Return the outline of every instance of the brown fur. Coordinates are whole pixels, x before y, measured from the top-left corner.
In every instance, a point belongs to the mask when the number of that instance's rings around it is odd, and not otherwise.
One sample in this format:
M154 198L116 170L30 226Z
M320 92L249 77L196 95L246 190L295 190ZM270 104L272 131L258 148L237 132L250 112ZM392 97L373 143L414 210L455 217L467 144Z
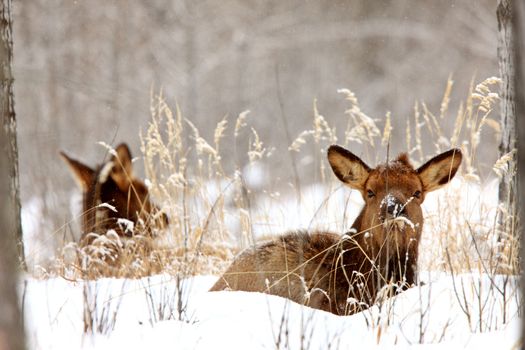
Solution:
M240 254L210 291L235 290L262 292L288 298L296 302L340 315L352 314L368 307L377 301L378 293L391 282L403 289L416 283L417 273L418 246L423 224L421 205L427 192L437 189L448 182L455 174L461 162L461 152L457 149L440 154L416 170L410 163L406 154L400 155L397 159L372 169L350 151L338 146L331 146L328 151L328 158L335 175L347 185L360 191L365 201L365 205L353 224L351 232L342 235L326 232L293 232L246 250Z
M63 159L69 167L83 193L82 237L81 243L89 245L91 240L89 233L105 234L108 230L115 230L119 236L130 236L134 233L129 231L117 222L120 217L132 221L136 226L140 219L144 221L146 229L150 228L152 225L161 227L167 224L167 217L162 213L158 219L152 220L158 210L150 201L148 189L143 181L133 176L132 169L132 158L128 146L123 143L116 147L115 152L108 161L98 166L94 169L68 156L63 152L59 152ZM107 204L113 207L115 211L102 205Z

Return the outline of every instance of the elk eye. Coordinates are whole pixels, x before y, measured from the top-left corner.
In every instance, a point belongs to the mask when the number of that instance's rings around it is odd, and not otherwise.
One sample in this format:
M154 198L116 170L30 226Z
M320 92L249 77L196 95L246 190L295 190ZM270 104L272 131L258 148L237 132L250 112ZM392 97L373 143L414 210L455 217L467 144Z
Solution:
M368 189L367 194L368 198L372 198L375 197L375 193L373 191L369 190Z
M414 192L413 197L418 198L422 197L421 196L421 191L417 190L418 191Z

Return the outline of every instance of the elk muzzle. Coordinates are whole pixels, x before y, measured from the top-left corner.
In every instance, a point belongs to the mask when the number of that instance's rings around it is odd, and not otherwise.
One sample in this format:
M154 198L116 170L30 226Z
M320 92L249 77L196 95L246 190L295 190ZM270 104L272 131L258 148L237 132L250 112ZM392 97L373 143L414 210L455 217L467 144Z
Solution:
M383 224L383 227L388 230L392 230L403 231L407 224L413 226L408 215L406 208L408 201L401 197L402 196L397 196L391 193L388 193L381 202L380 207L380 218Z

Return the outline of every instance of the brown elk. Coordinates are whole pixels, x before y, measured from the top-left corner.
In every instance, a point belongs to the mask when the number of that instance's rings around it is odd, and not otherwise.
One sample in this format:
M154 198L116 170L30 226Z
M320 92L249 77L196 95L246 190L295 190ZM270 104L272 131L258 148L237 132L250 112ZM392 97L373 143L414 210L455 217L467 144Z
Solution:
M166 215L158 212L158 208L150 201L149 192L144 182L133 175L131 152L126 144L122 143L115 148L110 159L94 169L68 156L63 152L59 153L69 167L83 193L82 235L81 244L91 244L92 233L103 235L109 230L113 230L120 236L133 236L133 229L125 224L131 222L135 225L140 221L144 222L144 226L147 230L151 227L162 227L168 224ZM123 222L119 218L128 220Z
M417 277L416 270L419 244L423 223L423 218L421 206L426 194L439 188L449 182L459 168L462 157L460 150L453 149L436 156L417 169L412 166L406 154L402 154L392 161L372 169L351 152L339 146L333 145L328 150L328 160L337 178L350 187L359 191L365 201L365 205L355 220L350 231L342 235L326 232L293 232L246 250L240 254L210 291L234 290L263 292L288 298L296 302L340 315L348 315L367 308L375 302L379 292L386 287L396 285L395 291L404 289L415 284Z

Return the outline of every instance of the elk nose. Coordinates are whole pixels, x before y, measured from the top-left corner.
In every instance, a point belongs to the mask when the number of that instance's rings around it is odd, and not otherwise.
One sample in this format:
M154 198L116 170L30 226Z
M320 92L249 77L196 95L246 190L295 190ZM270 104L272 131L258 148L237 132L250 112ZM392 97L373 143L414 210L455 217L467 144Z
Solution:
M401 216L405 214L405 208L401 203L397 202L394 204L388 205L387 208L387 212L394 217Z
M406 215L405 207L398 198L390 194L388 194L385 198L384 203L383 201L384 206L383 208L384 212L390 216L395 217L402 216Z

